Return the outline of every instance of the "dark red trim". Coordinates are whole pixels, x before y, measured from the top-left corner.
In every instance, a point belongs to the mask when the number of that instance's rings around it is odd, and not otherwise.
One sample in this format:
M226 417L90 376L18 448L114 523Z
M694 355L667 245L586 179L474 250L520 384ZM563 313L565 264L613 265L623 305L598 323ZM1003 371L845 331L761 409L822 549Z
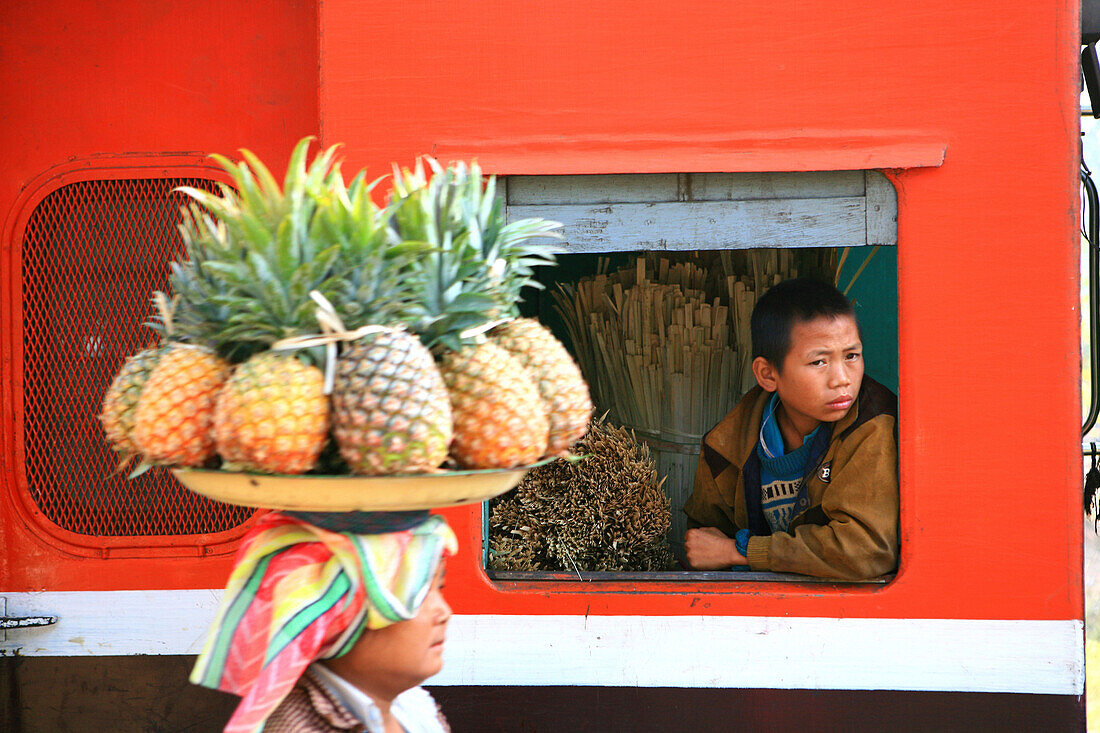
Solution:
M770 732L774 731L871 733L915 731L1085 731L1084 698L1076 696L945 692L687 689L669 688L554 687L435 687L430 689L455 731L546 733L565 731L653 733L728 731ZM537 658L527 662L537 666Z

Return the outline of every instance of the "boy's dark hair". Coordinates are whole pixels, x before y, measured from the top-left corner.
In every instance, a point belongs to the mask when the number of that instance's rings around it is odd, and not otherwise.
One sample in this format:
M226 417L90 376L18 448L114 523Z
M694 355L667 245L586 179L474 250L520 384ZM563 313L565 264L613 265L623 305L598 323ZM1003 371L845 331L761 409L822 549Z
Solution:
M778 370L782 369L783 362L790 348L791 333L795 324L821 317L834 318L840 316L849 316L858 322L852 305L844 295L830 283L809 278L797 278L778 283L762 295L753 309L750 322L753 358L763 357Z

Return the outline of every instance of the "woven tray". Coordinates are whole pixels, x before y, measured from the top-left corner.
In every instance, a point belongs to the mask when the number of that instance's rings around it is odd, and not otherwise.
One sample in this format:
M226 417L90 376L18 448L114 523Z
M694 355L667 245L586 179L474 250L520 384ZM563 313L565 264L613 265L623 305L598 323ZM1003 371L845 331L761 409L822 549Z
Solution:
M409 511L479 503L504 493L514 487L530 469L554 459L550 459L534 464L511 469L444 471L438 473L382 476L273 475L200 469L175 468L171 471L183 485L194 492L224 503L251 507L298 511L339 512L360 511Z

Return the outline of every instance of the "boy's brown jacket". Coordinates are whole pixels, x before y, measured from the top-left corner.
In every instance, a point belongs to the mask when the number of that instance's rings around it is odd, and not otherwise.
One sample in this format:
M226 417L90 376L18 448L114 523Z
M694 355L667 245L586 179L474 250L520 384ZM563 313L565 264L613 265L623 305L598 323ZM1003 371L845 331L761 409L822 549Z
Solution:
M810 506L792 518L787 532L749 538L747 557L752 569L854 580L878 576L896 569L899 549L898 528L899 498L896 432L897 399L892 392L866 376L854 405L843 419L834 425L823 459L808 467L805 486ZM731 537L749 524L742 470L758 442L761 416L771 394L756 386L704 439L692 493L684 507L691 527L715 527Z

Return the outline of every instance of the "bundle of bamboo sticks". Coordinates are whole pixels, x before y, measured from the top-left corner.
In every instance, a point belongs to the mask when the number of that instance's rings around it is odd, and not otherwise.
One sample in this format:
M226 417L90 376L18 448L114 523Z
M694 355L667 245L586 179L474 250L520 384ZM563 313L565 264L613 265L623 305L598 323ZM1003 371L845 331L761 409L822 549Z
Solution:
M800 269L832 271L818 252L775 249L694 253L690 255L650 254L637 257L632 264L608 275L606 258L598 262L597 273L571 285L560 285L554 294L556 310L563 319L583 374L591 386L598 409L610 410L612 418L641 432L676 442L697 442L701 433L716 423L752 384L749 318L758 295L780 280L797 276Z

